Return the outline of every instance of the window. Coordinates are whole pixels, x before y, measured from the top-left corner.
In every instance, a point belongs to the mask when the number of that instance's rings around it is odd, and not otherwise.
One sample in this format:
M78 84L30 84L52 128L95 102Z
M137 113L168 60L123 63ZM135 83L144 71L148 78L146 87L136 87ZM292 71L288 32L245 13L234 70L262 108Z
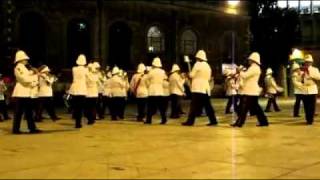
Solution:
M299 7L299 1L297 0L289 0L288 3L289 8L291 8L298 9Z
M310 14L311 12L311 1L309 0L301 0L300 3L300 13L303 14Z
M148 31L147 37L148 39L148 52L150 53L154 53L163 52L164 50L164 38L162 33L158 27L156 26L152 26Z
M318 0L314 0L313 2L312 0L313 12L314 13L320 13L320 1Z
M195 33L191 30L187 30L182 33L182 34L180 47L181 51L184 55L190 55L195 54L195 53L197 49L197 38Z
M287 8L287 0L279 0L278 3L277 3L279 8Z

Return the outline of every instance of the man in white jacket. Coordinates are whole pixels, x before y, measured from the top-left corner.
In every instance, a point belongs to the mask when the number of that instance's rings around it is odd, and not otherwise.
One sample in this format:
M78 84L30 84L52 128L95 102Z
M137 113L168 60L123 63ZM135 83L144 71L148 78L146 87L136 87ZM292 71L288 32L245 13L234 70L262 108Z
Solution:
M142 122L145 117L145 109L147 101L148 94L148 90L146 80L146 73L145 75L146 68L144 64L142 63L140 63L137 68L137 71L133 76L130 82L130 89L131 93L135 96L137 105L137 110L138 114L137 117L137 121Z
M13 92L12 97L15 98L15 107L13 124L12 133L15 134L21 134L20 127L22 116L24 112L27 120L27 124L30 131L30 133L38 133L42 130L38 130L34 121L33 116L33 111L32 107L33 107L31 98L32 94L32 87L37 86L37 82L35 82L33 76L33 72L32 72L26 68L29 58L25 52L21 50L20 50L16 52L15 59L15 65L14 72L16 79L16 83Z
M281 111L278 105L276 100L277 98L277 94L283 91L283 89L277 85L276 81L275 80L272 75L273 73L272 69L270 68L268 68L266 72L265 82L266 90L266 95L268 98L267 106L266 107L265 112L271 112L271 106L273 105L274 110L277 112Z
M109 82L110 92L111 97L110 102L110 106L111 119L114 120L118 120L118 118L122 119L124 118L123 109L122 109L125 105L125 99L127 92L127 85L123 79L123 78L120 73L120 69L116 66L112 69L112 76Z
M307 122L307 125L312 125L314 120L315 109L316 103L316 96L318 93L318 88L316 82L320 80L320 76L319 69L315 67L312 66L313 62L313 58L312 55L308 54L309 55L306 55L304 60L305 60L304 66L302 72L302 82L303 86L302 87L303 91L302 98L304 106L305 113L305 117Z
M152 122L152 116L156 113L158 108L159 109L161 117L161 124L166 124L167 120L166 113L166 107L164 96L164 82L166 78L167 80L167 76L165 72L162 68L162 64L160 59L161 58L157 57L155 59L154 57L152 64L152 68L149 72L147 76L148 92L148 96L147 117L145 123L146 124L151 124Z
M44 65L39 68L39 83L38 102L39 100L38 107L36 117L39 121L41 121L43 108L44 107L52 120L55 121L61 119L56 115L54 107L53 94L53 90L52 86L55 81L57 80L55 76L51 74L50 75L50 70L48 66Z
M292 66L292 73L291 78L294 89L295 99L293 114L294 117L300 117L299 114L300 105L302 100L303 89L302 78L302 74L300 68L300 66L296 63L295 62Z
M88 118L88 125L91 125L95 123L96 115L96 110L98 95L98 80L99 82L98 71L99 66L95 61L94 63L90 63L87 68L88 68L88 71L86 79L87 92L86 97L86 115Z
M196 55L197 62L194 65L189 75L192 80L191 81L191 88L192 96L189 114L186 122L182 123L182 125L187 126L193 126L196 118L197 114L202 111L203 107L205 108L207 116L208 116L209 120L209 124L206 125L209 126L216 126L218 123L215 114L215 112L211 104L210 99L211 92L210 83L212 72L211 68L207 62L207 59L206 54L204 50L199 50Z
M180 118L181 108L182 110L181 104L181 100L184 95L185 97L185 91L184 87L185 79L180 72L180 67L176 64L175 63L172 67L170 76L169 77L170 90L171 106L171 113L170 118L176 119Z
M77 66L73 67L72 70L73 79L69 92L72 96L73 113L73 117L74 117L76 121L75 128L80 128L83 126L82 125L81 121L85 106L85 98L87 94L87 83L86 85L87 79L88 71L86 67L85 68L86 63L86 59L85 55L81 54L78 57L76 62ZM88 119L89 123L93 120Z
M225 114L230 114L231 112L231 106L233 106L234 113L235 112L237 112L238 108L238 92L239 84L237 80L238 78L236 74L237 73L233 73L232 70L226 70L225 75L226 76L225 80L225 84L226 96L228 97L227 106L226 104Z
M261 74L260 61L260 57L259 53L255 52L253 52L249 57L248 59L249 63L249 68L245 71L241 71L240 74L241 81L239 89L240 99L238 118L235 123L230 126L237 127L242 127L245 122L249 109L253 111L257 117L259 122L260 123L256 126L268 126L268 121L261 107L258 102L258 98L261 92L261 88L258 83Z

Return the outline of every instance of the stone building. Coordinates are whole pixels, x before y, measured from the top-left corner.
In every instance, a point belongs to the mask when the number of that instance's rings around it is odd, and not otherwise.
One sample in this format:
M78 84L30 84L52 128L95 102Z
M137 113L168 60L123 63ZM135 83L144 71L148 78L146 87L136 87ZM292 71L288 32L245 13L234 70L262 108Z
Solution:
M173 63L181 64L185 70L187 66L183 62L183 56L188 54L192 58L198 48L206 50L215 75L221 74L221 63L230 63L233 58L237 63L247 55L249 44L249 18L246 13L245 2L240 2L237 15L226 12L227 1L207 1L203 0L191 1L148 1L116 0L112 1L104 0L1 0L0 5L1 9L0 14L0 51L1 59L0 70L6 73L10 73L13 55L17 49L23 49L30 55L32 64L36 67L44 63L49 65L54 70L58 72L70 69L73 65L78 54L83 53L87 55L88 59L101 59L101 64L112 66L116 64L126 70L134 70L139 61L150 64L153 57L160 56L167 71Z

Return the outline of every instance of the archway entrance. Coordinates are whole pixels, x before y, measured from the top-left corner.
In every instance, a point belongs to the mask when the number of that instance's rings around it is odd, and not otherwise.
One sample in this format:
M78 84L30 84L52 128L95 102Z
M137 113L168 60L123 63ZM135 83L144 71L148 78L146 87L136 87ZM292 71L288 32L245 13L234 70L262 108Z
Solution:
M132 32L131 30L126 23L121 22L117 22L110 26L109 33L109 52L108 63L111 67L112 66L116 65L125 70L130 70L134 67L132 67L131 58L131 44Z
M68 25L68 41L67 39L68 56L67 65L69 68L75 65L76 61L76 57L77 58L79 54L85 54L87 58L90 58L90 40L89 27L88 23L84 20L80 19L76 19L71 21L70 21Z
M20 24L19 31L19 38L18 42L19 47L17 48L24 50L29 55L30 59L30 64L37 67L41 65L42 64L46 63L46 39L45 22L42 16L36 13L32 12L24 14L22 14L20 19L19 20L19 26Z

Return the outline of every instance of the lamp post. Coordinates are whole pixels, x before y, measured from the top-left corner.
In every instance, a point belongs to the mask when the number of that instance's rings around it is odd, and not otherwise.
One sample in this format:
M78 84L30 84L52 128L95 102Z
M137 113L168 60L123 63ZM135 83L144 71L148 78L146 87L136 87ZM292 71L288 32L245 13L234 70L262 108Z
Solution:
M240 1L238 0L228 0L227 3L226 13L233 15L237 15L238 13L238 7L240 3ZM232 52L232 62L234 65L235 61L235 34L234 25L235 21L233 16L232 19L232 48L231 46Z

